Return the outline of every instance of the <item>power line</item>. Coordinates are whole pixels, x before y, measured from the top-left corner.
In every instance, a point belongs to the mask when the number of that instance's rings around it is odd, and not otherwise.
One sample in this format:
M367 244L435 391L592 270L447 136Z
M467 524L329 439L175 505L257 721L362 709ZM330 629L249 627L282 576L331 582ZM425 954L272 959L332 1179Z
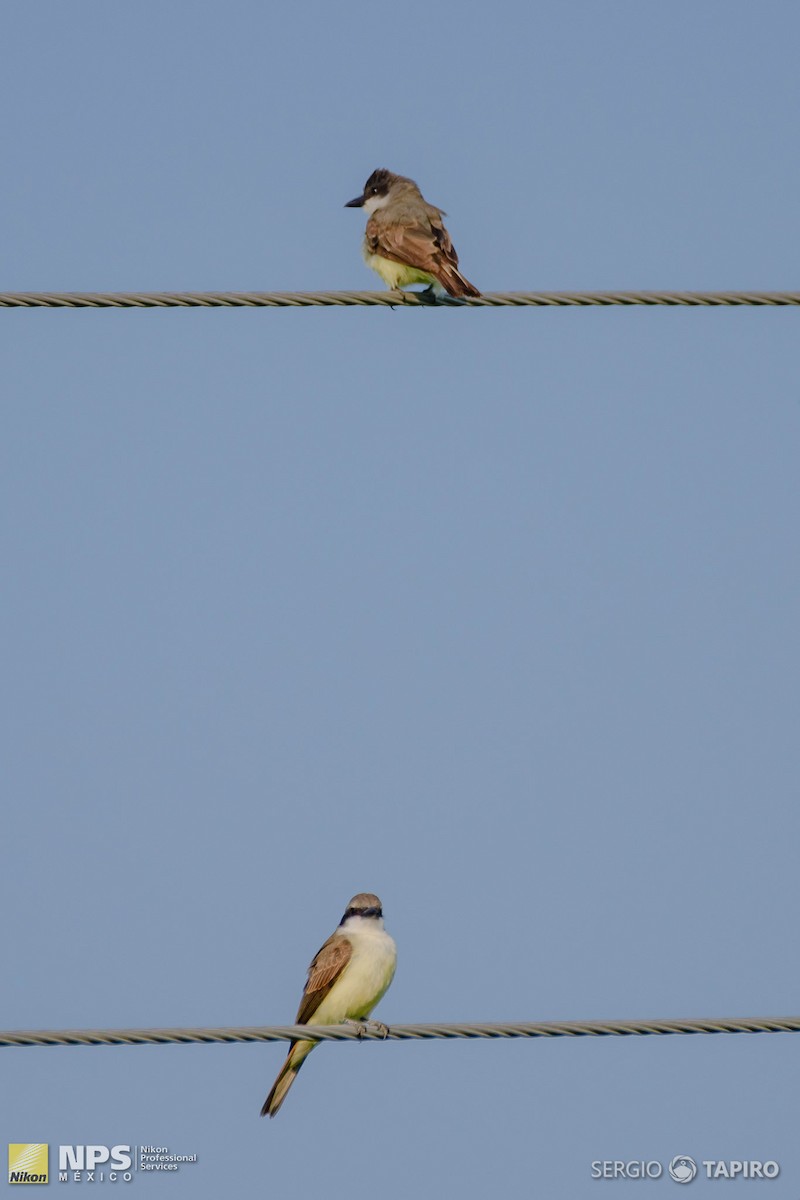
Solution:
M451 1023L393 1025L385 1036L392 1040L416 1040L473 1038L539 1038L601 1036L636 1036L692 1034L800 1032L800 1016L786 1017L665 1019L645 1021L631 1021ZM156 1028L14 1031L0 1032L0 1047L19 1046L42 1046L242 1043L284 1041L312 1038L319 1041L384 1040L383 1032L367 1027L363 1032L355 1025L316 1026L312 1025L193 1028L172 1027Z
M659 291L625 292L509 292L487 293L475 298L454 299L450 298L434 299L428 293L387 291L381 292L144 292L140 293L22 292L0 293L0 308L159 308L361 306L404 307L559 307L616 306L725 307L742 306L800 306L800 292L681 292Z

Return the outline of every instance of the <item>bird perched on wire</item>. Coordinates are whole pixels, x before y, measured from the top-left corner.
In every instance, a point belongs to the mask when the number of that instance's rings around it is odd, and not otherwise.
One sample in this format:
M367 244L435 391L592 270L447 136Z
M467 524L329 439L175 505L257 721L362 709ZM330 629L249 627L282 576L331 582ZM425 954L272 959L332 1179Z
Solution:
M396 963L396 945L384 928L381 901L375 894L361 892L351 899L338 927L321 948L309 966L307 980L295 1024L330 1025L345 1023L362 1023L385 993L393 979ZM318 1043L311 1039L292 1042L286 1059L261 1109L261 1115L275 1116L308 1054ZM389 1029L378 1025L379 1030L385 1037Z
M368 266L377 272L390 289L403 289L415 283L426 283L433 292L445 293L452 297L479 297L481 292L458 271L458 257L442 220L444 212L426 201L414 181L381 168L374 171L365 183L363 193L344 206L362 208L369 214L363 246L363 255Z

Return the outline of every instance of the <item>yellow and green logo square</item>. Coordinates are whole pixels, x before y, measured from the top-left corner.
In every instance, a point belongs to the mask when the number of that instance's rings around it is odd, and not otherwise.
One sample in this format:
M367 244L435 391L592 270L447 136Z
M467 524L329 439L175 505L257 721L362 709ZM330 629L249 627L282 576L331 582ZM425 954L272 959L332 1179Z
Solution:
M48 1144L35 1143L33 1144L8 1144L8 1184L48 1184Z

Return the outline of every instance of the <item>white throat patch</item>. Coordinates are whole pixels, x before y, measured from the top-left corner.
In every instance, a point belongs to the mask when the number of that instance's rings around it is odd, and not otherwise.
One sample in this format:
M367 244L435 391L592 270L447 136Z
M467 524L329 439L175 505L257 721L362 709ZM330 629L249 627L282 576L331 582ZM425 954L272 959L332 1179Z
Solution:
M381 196L369 196L362 206L363 210L367 212L368 215L372 215L375 211L386 206L389 202L389 194Z

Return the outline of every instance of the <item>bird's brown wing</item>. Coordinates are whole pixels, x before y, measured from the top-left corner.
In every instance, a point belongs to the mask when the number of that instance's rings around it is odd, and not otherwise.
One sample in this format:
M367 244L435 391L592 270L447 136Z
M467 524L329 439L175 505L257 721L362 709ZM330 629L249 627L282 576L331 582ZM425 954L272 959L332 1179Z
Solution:
M372 253L421 270L436 279L452 297L479 297L481 292L458 271L458 257L442 221L441 211L428 204L424 215L412 216L405 220L382 220L382 210L370 217L366 230L366 243Z
M438 210L434 210L429 219L407 222L384 223L374 215L369 219L366 229L366 239L372 253L428 272L436 276L447 266L457 268L458 259L449 235L438 214Z
M307 981L296 1019L297 1024L311 1023L311 1018L350 960L352 953L352 945L345 936L334 934L324 944L311 963L309 968Z
M444 262L457 268L458 264L458 256L453 245L448 232L444 226L441 218L443 214L438 210L429 206L428 213L434 240Z

